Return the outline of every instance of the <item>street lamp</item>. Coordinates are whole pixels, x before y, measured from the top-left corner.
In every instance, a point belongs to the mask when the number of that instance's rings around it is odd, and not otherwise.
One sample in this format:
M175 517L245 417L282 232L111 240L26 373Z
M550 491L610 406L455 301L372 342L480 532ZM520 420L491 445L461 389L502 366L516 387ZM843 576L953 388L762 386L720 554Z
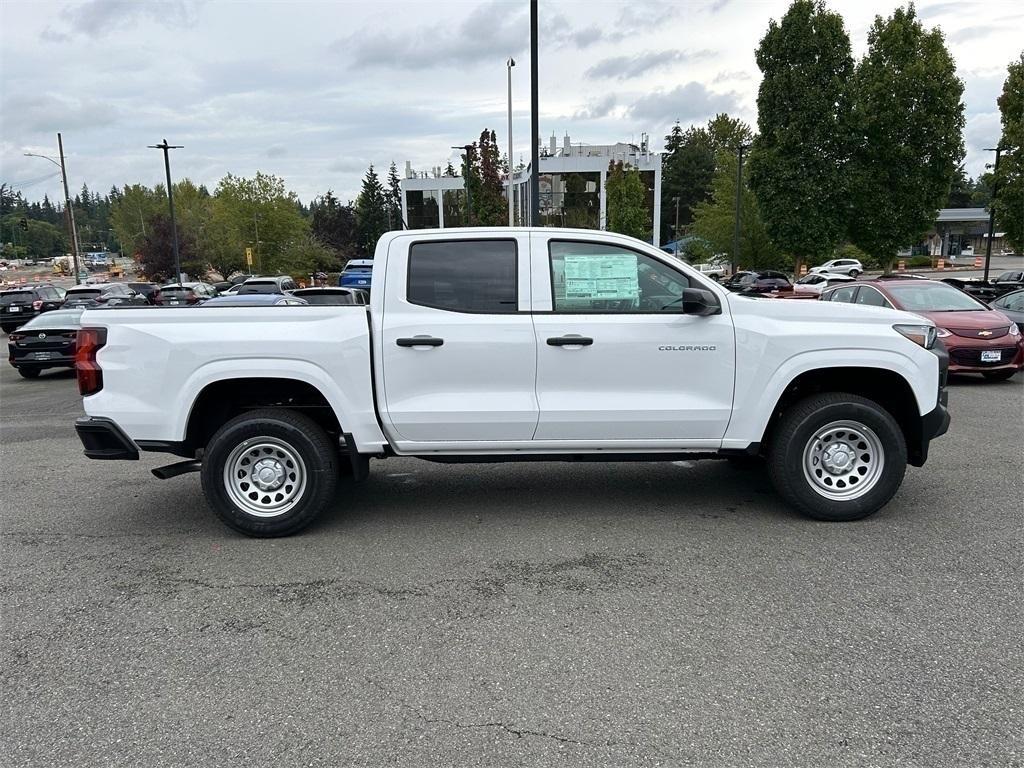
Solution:
M32 153L23 153L27 156L43 158L60 167L65 198L65 209L68 219L71 232L74 275L75 282L79 281L79 254L80 250L73 208L70 199L61 135L58 131L57 135L60 161L44 155Z
M174 282L180 283L182 279L181 275L178 236L176 227L171 178L169 164L169 149L183 148L182 146L169 145L165 138L162 144L154 145L148 145L149 148L161 149L164 154L166 178L167 182L167 192L169 201L170 219L173 241L173 251L175 263L175 273Z
M750 143L740 143L737 145L738 160L736 182L736 189L733 246L733 251L731 261L731 270L734 275L737 271L738 265L740 234L742 169L744 151L750 147Z
M509 227L514 227L513 184L513 150L512 127L512 69L515 65L515 60L510 57L507 61L508 107L508 213Z
M675 204L675 218L674 237L678 242L679 236L679 216L680 196L676 196L672 198L672 199ZM678 243L677 245L677 252L678 250Z
M473 144L459 146L453 146L450 148L465 151L464 174L464 183L467 199L467 224L472 225L472 213L470 175L471 152L476 148Z
M994 165L985 167L991 167L993 171L993 179L991 197L989 205L989 222L984 272L983 279L986 284L989 278L992 244L994 237L994 229L996 198L998 187L998 168L1001 155L1003 151L1007 151L1008 148L1002 146L994 148L985 148L985 151L992 151L996 152Z

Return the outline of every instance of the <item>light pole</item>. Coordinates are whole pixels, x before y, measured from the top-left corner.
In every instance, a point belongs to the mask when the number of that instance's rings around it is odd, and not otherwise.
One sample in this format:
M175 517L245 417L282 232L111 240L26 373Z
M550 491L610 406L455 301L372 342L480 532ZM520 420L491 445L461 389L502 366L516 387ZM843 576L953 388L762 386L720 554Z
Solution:
M680 196L675 196L673 200L675 204L675 219L674 236L677 241L679 240L679 216ZM678 243L677 245L677 252L678 250Z
M743 157L744 151L751 146L742 142L737 145L738 160L736 182L736 189L733 246L733 251L731 261L731 270L734 275L738 268L739 247L740 237L741 207L741 196L742 174Z
M470 177L470 170L472 157L471 153L475 148L473 144L459 146L453 146L450 148L464 151L465 157L463 172L464 174L464 183L467 199L467 224L472 226L472 207Z
M60 163L48 156L32 153L23 153L27 156L43 158L55 164L60 168L65 198L65 210L68 220L71 235L74 273L74 281L79 281L79 255L80 251L73 207L70 200L61 134L57 133Z
M995 151L995 162L993 166L988 166L993 168L993 181L991 199L989 205L989 211L990 213L983 280L986 284L989 278L991 254L994 235L994 229L996 198L998 187L998 167L1003 147L998 147L994 148L986 148L985 151Z
M512 127L512 69L515 65L515 60L510 57L507 61L508 107L508 211L509 227L514 227L513 180L513 150Z
M169 145L165 138L162 144L154 145L148 145L148 148L161 149L164 154L166 178L167 182L167 191L169 202L170 215L173 243L173 250L175 265L175 271L174 282L181 283L181 272L178 237L175 220L175 216L171 178L169 164L169 149L183 148L182 146Z
M530 207L530 226L538 227L540 223L539 204L539 148L538 144L539 134L538 39L538 0L530 0L531 72L531 172L529 185Z

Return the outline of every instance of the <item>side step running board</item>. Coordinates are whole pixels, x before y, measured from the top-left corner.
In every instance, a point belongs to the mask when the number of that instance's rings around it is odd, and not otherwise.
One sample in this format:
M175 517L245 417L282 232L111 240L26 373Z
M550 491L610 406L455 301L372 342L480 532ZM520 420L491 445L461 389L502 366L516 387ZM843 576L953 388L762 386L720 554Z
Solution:
M157 468L152 470L152 474L159 479L165 480L176 477L180 475L199 471L201 468L201 460L188 460Z

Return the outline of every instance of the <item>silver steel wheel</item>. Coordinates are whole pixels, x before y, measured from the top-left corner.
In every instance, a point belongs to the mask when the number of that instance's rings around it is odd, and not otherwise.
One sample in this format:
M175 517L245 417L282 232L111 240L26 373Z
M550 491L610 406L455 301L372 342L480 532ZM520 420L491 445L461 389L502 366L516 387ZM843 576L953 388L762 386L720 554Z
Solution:
M880 480L884 466L884 455L881 441L874 431L862 423L849 420L843 420L830 423L818 429L807 443L803 452L803 468L805 477L812 488L823 497L837 501L846 501L858 498L869 492Z
M288 512L301 498L306 487L307 471L304 462L296 449L288 443L273 437L259 437L246 440L233 449L224 464L223 481L231 501L245 513L262 518L272 518Z

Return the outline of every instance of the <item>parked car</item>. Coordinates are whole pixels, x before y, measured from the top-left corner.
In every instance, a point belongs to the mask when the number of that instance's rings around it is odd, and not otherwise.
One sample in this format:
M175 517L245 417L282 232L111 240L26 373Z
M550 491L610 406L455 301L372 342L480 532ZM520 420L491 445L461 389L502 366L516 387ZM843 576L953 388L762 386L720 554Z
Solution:
M67 309L82 307L114 306L122 304L132 304L143 305L148 303L144 296L139 295L125 283L82 284L67 290L62 307Z
M9 333L38 315L57 309L62 305L62 299L60 292L53 286L44 284L27 286L0 292L0 326L4 332Z
M999 380L1009 379L1024 366L1024 344L1019 326L1003 313L976 300L968 294L940 281L902 280L887 280L856 283L831 289L821 296L824 301L884 307L912 312L935 323L938 337L942 340L950 356L949 371L953 373L982 373L986 379Z
M291 291L291 295L304 299L307 303L317 305L365 305L369 303L369 298L366 292L360 289L348 288L316 287L314 288L302 288Z
M940 279L942 282L952 286L983 302L988 302L996 298L1000 294L995 286L980 279L965 279L948 277Z
M291 276L279 276L265 277L252 278L245 281L237 291L238 295L246 295L264 293L273 293L284 294L285 292L297 289L298 285Z
M155 298L160 288L158 284L147 282L128 282L127 285L139 295L143 297L149 305L155 304Z
M282 536L297 532L334 504L340 474L366 480L373 458L397 455L440 461L510 461L538 459L641 460L764 455L777 490L793 507L819 520L846 521L871 515L896 495L908 465L924 465L931 439L946 431L945 350L935 348L935 325L913 314L797 301L755 301L735 294L649 243L606 231L488 228L386 232L377 244L371 307L311 307L277 311L209 305L178 313L144 310L88 311L83 317L77 378L86 416L75 424L88 458L138 459L140 451L164 451L187 459L153 472L163 478L199 470L206 500L226 525L252 536ZM145 338L145 365L138 364L138 339Z
M370 293L372 285L372 278L374 259L353 259L348 262L339 276L338 286L343 287L360 288Z
M1019 289L1024 287L1024 271L1016 270L1010 270L1002 273L993 280L992 283L997 292L1001 294Z
M1024 289L1020 289L1003 295L989 305L1006 315L1009 319L1016 323L1024 331Z
M75 367L76 335L80 327L80 319L83 309L60 309L37 316L8 336L9 363L25 378L36 378L43 369L58 367Z
M304 299L288 294L266 293L255 293L251 294L226 295L212 298L203 303L203 307L251 307L256 306L305 305L309 303Z
M864 272L864 268L861 262L856 259L833 259L821 265L813 267L808 271L811 273L823 273L844 274L855 278Z
M218 295L212 285L201 282L170 283L160 287L154 298L154 303L163 306L195 305L201 303Z
M744 273L735 282L732 278L725 284L731 290L739 292L757 294L764 294L774 292L791 292L794 288L788 277L780 272L767 270L767 271L748 272Z
M793 285L793 291L798 294L820 295L823 290L838 284L853 281L855 278L846 275L834 274L810 273L798 280Z

